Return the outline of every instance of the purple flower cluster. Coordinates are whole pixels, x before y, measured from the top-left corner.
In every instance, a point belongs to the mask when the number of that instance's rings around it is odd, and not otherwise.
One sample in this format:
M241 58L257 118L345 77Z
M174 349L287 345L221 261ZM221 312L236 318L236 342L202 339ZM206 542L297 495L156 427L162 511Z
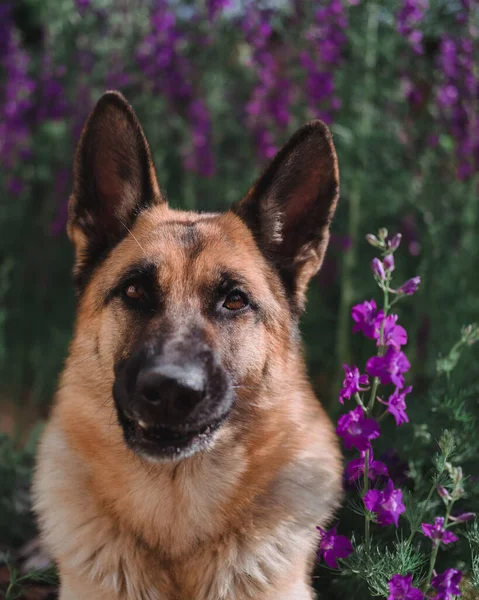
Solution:
M306 74L306 87L308 102L314 116L322 119L326 122L330 122L334 111L340 108L340 99L334 95L335 88L333 72L340 63L342 58L342 50L346 40L345 31L347 27L347 20L345 8L341 0L327 0L321 6L317 8L314 17L314 23L306 33L305 37L309 42L309 49L303 51L300 55L300 62Z
M68 113L68 108L64 86L62 81L67 69L63 66L56 66L52 57L46 52L42 58L42 68L38 84L38 98L35 106L36 110L35 119L38 124L46 120L58 120L64 117Z
M397 16L397 27L399 34L406 38L415 53L419 54L423 54L423 47L422 43L423 35L419 28L423 20L428 7L428 0L402 0L402 4Z
M20 47L18 33L14 28L11 3L6 2L0 10L1 31L0 36L0 70L4 70L3 83L0 89L1 98L0 107L0 163L11 172L20 160L30 154L30 147L31 127L29 117L34 105L33 96L36 88L34 80L29 74L30 58L26 52ZM24 184L13 172L8 181L8 186L11 193L17 194L22 192Z
M250 2L247 6L241 22L241 27L246 40L249 44L251 51L251 55L247 63L254 72L257 79L246 107L246 114L247 124L253 135L260 158L268 160L273 157L278 148L276 144L275 131L286 128L290 120L290 109L292 101L292 85L285 73L287 66L285 54L280 54L272 38L273 30L271 25L272 11L260 8L256 2Z
M206 4L207 4L208 17L210 22L214 22L219 14L223 9L227 7L231 4L231 0L207 0Z
M165 96L171 107L185 117L192 129L191 139L185 151L185 167L206 176L212 175L215 170L215 162L211 147L211 120L205 102L197 98L193 85L193 68L184 52L187 40L178 25L176 13L166 0L158 0L151 15L151 30L141 43L137 55L138 64L149 81L153 82L154 91Z
M439 64L442 74L442 82L438 89L436 100L440 117L446 129L455 141L458 166L457 176L461 179L466 179L479 169L479 114L476 107L477 99L479 92L479 79L475 67L475 52L476 45L472 37L465 37L461 39L455 39L447 35L442 38L440 49Z

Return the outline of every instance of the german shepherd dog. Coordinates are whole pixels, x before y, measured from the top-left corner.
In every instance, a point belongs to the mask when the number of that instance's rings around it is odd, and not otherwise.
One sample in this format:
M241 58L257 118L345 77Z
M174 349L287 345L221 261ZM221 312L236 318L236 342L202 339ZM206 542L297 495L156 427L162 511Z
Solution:
M34 486L35 507L45 544L58 566L61 581L60 600L312 600L313 592L310 582L318 540L316 525L327 526L340 502L342 465L334 430L308 382L298 327L309 279L319 270L328 244L329 228L338 198L339 180L336 155L328 128L318 120L305 125L282 148L251 190L227 212L219 214L172 211L158 184L147 140L132 108L119 92L105 93L86 122L75 156L73 190L69 205L68 233L76 252L74 272L79 300L75 332L51 417L40 444Z

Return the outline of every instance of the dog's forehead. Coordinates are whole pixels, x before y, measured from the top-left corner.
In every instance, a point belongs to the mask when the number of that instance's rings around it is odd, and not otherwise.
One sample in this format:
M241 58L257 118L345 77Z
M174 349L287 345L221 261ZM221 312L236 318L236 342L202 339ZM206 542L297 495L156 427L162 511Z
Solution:
M160 278L176 276L185 282L203 281L224 271L243 275L254 285L262 287L266 285L265 276L265 261L256 244L250 231L239 218L231 213L198 213L157 209L149 210L140 215L130 233L114 252L115 271L120 272L128 269L131 265L147 261L157 266Z

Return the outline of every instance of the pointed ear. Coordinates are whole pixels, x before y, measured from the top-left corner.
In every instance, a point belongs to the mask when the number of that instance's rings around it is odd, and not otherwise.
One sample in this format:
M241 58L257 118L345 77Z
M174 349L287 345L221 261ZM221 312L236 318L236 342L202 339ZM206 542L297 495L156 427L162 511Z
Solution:
M140 124L133 110L122 95L117 92L107 92L101 97L85 124L77 149L75 158L73 191L69 203L68 233L75 246L76 254L75 277L80 288L84 286L94 268L106 255L128 232L138 214L145 209L166 202L160 192L148 144Z
M260 249L278 270L297 314L304 308L306 290L310 279L320 269L329 239L329 227L334 214L339 194L339 174L336 154L329 129L322 121L317 120L303 126L278 153L260 178L247 195L233 210L248 226L253 233Z

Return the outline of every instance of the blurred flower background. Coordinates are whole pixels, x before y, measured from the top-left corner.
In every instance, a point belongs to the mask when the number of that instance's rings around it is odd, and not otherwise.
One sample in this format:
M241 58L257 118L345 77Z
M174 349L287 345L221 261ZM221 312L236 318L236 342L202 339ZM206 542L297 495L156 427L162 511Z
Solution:
M407 407L411 424L382 437L382 456L392 479L416 490L429 482L427 468L442 428L448 428L454 436L463 467L476 487L479 475L477 346L469 350L445 385L432 384L438 355L446 355L458 337L461 326L479 319L479 251L479 3L474 0L11 0L0 4L0 432L0 555L14 551L35 535L29 507L28 486L33 448L49 406L71 335L75 301L71 279L72 253L65 230L74 148L89 111L104 89L120 89L136 109L151 145L160 181L174 207L203 210L223 210L240 197L290 134L305 121L319 117L330 125L339 156L342 183L340 204L325 265L312 285L303 326L311 377L320 397L334 418L339 411L337 396L344 374L340 364L356 364L368 357L350 326L351 307L370 295L369 264L373 255L363 236L385 225L393 233L401 233L407 256L395 269L400 281L412 273L421 275L421 287L414 302L403 305L401 320L408 330L408 351L414 388ZM324 598L343 598L349 579L321 572ZM471 493L468 509L479 510L478 494ZM340 522L350 533L355 527L351 514Z

